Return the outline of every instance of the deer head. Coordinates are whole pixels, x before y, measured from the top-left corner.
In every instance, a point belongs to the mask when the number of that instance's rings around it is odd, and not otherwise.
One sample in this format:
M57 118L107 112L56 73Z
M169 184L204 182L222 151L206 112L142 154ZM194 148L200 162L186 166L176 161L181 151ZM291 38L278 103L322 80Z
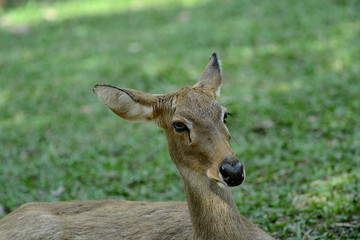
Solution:
M230 144L231 137L226 124L226 119L230 114L226 108L217 103L216 98L219 95L222 82L222 74L219 59L216 53L213 53L208 63L196 84L191 87L187 87L165 94L151 94L135 90L124 88L120 88L108 85L96 85L93 90L103 103L107 106L116 114L122 118L129 121L152 121L158 126L164 129L167 137L170 155L173 161L181 173L191 171L215 181L221 186L237 186L243 182L245 175L244 167L238 160L232 150Z

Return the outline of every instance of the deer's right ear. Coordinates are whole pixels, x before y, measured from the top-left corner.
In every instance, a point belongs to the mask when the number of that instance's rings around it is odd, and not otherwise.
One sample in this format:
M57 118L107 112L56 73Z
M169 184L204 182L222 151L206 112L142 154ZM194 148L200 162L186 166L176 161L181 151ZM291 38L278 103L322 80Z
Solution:
M107 107L116 114L122 118L129 121L148 121L153 120L153 106L157 103L157 98L151 94L135 90L115 87L110 85L95 85L93 91Z
M220 90L222 83L222 72L220 62L218 55L214 52L211 57L209 62L202 73L197 83L192 87L197 88L198 88L206 90L210 90L210 91L214 97L215 98L219 96L220 94Z

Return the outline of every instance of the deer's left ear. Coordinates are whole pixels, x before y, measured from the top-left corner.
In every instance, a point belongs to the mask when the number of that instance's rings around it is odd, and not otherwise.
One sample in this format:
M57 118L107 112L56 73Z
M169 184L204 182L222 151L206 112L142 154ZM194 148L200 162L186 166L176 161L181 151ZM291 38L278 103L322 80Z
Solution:
M115 87L110 85L97 85L93 88L93 92L100 98L103 103L107 106L117 115L126 120L131 121L151 121L154 117L153 112L153 108L157 101L157 97L151 94L135 90Z
M215 98L220 95L220 90L222 83L222 73L221 68L220 61L217 54L213 53L211 57L209 62L202 73L198 81L193 87L194 88L198 88L206 90L208 90L213 94L214 98Z

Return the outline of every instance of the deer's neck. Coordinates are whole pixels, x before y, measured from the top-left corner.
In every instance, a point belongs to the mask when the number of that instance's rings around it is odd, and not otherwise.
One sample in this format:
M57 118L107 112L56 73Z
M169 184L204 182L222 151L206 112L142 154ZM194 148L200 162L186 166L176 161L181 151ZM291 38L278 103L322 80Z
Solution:
M183 180L191 219L194 229L194 239L252 239L252 235L249 231L248 221L242 217L237 208L231 193L227 187L221 186L216 182L189 169L179 169Z

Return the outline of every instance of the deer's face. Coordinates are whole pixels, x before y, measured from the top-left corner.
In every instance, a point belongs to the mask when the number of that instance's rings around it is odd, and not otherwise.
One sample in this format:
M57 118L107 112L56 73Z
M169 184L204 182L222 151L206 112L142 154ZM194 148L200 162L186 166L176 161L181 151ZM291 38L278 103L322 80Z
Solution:
M190 87L179 90L172 99L171 111L164 116L163 127L165 130L168 141L170 154L174 162L179 169L185 168L190 169L228 186L237 186L243 182L245 175L244 167L238 160L232 150L230 144L231 137L226 124L226 119L230 113L228 112L226 108L218 104L210 92L200 89Z
M237 159L230 146L230 140L231 136L226 125L227 110L216 102L216 96L218 95L222 82L221 70L219 61L217 55L214 53L199 80L193 87L187 87L174 92L162 95L155 95L134 90L105 85L97 85L93 90L102 101L115 113L126 120L133 121L152 121L164 129L168 140L170 154L174 162L179 170L194 171L227 186L236 186L242 183L245 176L244 167Z

